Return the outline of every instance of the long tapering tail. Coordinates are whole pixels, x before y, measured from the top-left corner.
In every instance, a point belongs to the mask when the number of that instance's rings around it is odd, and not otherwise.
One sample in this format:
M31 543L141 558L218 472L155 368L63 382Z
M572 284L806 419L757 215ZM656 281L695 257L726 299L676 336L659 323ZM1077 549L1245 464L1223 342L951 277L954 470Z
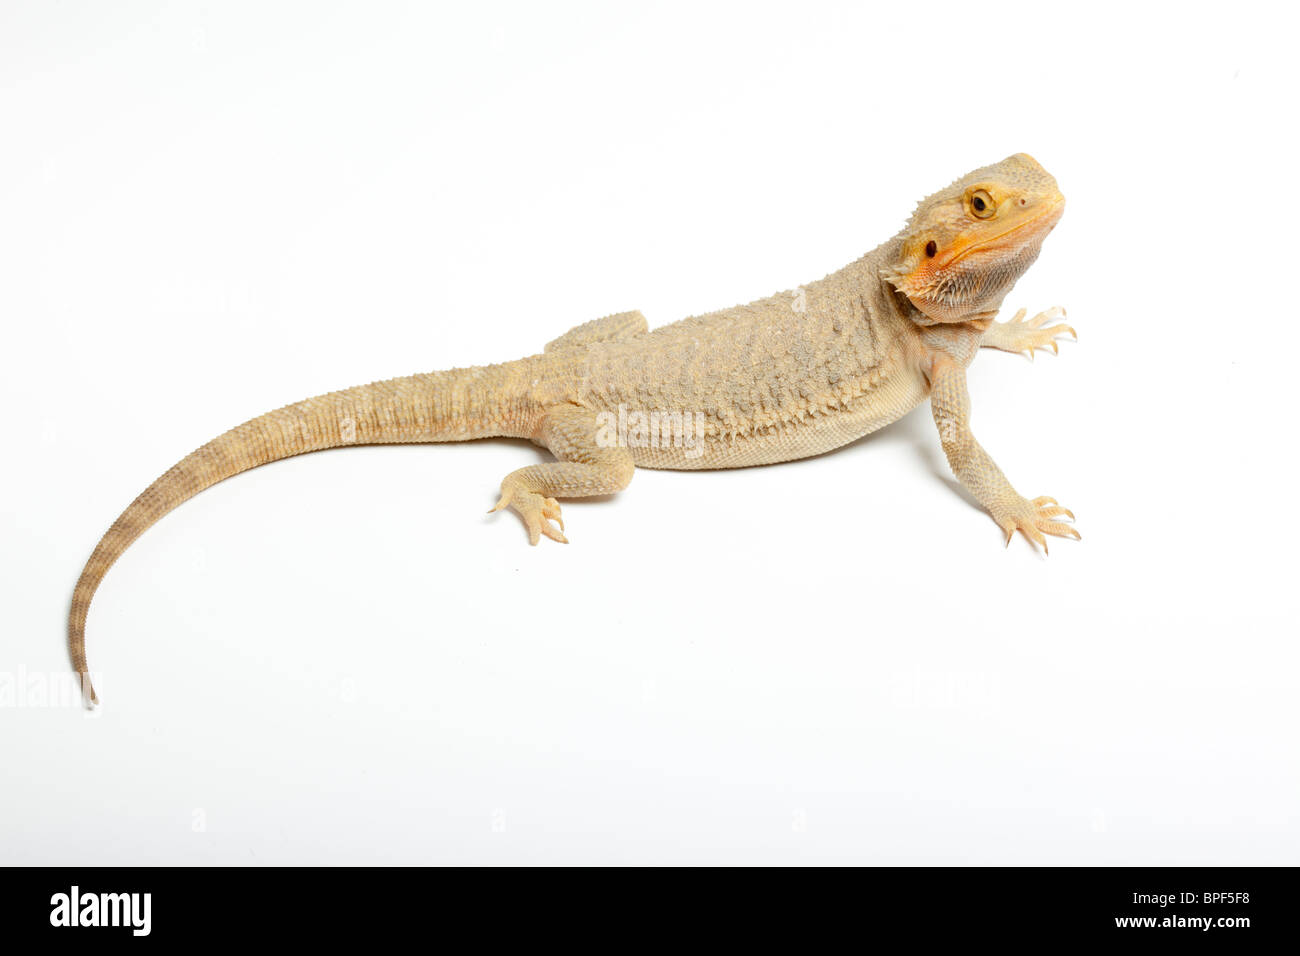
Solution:
M69 615L68 638L72 661L89 704L99 702L90 679L85 649L85 625L92 597L110 567L145 530L186 500L222 480L263 464L318 450L352 444L455 441L506 435L528 435L531 428L531 401L526 387L532 380L531 359L518 362L410 376L334 392L289 405L241 424L192 452L154 482L126 508L95 547L76 584Z

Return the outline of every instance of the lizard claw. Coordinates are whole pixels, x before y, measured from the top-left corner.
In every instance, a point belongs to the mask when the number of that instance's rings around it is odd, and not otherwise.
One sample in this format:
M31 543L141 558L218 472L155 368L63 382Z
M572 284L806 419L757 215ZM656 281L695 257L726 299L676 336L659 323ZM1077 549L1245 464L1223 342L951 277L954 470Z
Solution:
M561 543L568 543L568 539L563 533L564 525L559 504L555 498L545 497L538 493L515 488L503 489L500 499L488 513L494 513L508 506L513 508L521 517L524 522L531 545L537 545L542 535ZM552 520L559 524L558 529L551 525Z
M1050 325L1046 323L1065 317L1066 313L1063 307L1054 307L1036 315L1032 319L1024 320L1027 310L1023 308L1017 311L1011 320L1003 324L1001 335L1005 340L1009 351L1026 352L1032 361L1036 349L1051 349L1054 353L1060 354L1056 339L1060 336L1068 334L1077 342L1077 333L1071 326L1061 323Z
M1059 517L1067 517L1070 521L1074 521L1074 514L1049 496L1041 496L1030 500L1022 498L1003 514L994 516L1005 533L1005 545L1009 546L1010 542L1016 531L1020 531L1032 545L1041 546L1045 554L1049 551L1046 535L1069 537L1080 540L1081 536L1076 529L1061 521L1053 520Z

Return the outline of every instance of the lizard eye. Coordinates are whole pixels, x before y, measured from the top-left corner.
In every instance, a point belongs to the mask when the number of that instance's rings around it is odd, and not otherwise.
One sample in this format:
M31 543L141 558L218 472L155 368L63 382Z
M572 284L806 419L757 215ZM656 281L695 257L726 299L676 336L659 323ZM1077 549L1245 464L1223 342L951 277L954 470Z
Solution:
M970 202L972 211L976 217L984 219L990 218L996 212L996 204L991 195L985 190L979 189L972 194Z

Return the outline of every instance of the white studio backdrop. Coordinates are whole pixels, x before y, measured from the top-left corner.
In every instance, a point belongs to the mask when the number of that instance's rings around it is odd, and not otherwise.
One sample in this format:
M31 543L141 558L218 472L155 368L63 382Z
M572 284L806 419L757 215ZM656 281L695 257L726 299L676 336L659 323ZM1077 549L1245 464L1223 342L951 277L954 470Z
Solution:
M7 3L0 11L0 312L4 325L5 468L0 472L0 859L7 863L872 863L1295 864L1300 845L1293 482L1295 145L1295 16L1279 4L1155 5L785 4ZM564 504L570 544L529 547L515 515L486 516L503 474L547 455L522 442L346 449L273 464L205 491L147 532L109 573L90 612L87 647L105 705L89 717L54 692L68 672L64 623L75 577L102 532L147 484L195 447L243 420L305 396L404 373L517 358L587 318L638 308L656 325L788 289L835 270L891 236L925 193L1018 150L1040 159L1068 196L1068 212L1007 306L1065 306L1081 340L1036 360L985 353L970 372L976 434L1023 493L1054 495L1077 512L1083 542L1054 541L1048 559L1001 534L950 477L927 408L841 452L780 467L696 474L643 471L614 499Z

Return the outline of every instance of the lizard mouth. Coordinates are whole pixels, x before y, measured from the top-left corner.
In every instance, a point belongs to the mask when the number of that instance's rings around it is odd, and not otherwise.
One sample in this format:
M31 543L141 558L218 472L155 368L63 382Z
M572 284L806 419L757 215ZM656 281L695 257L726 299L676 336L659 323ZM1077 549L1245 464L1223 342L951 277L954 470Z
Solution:
M1004 248L1013 244L1020 246L1044 238L1059 221L1064 214L1065 198L1059 195L1043 210L1010 226L998 234L981 239L963 248L950 259L947 265L952 266L971 255L992 248Z
M1043 240L1064 214L1064 198L1058 195L1048 206L1036 210L993 236L984 237L959 250L932 272L929 283L908 292L910 298L926 302L921 311L940 321L960 321L962 317L1001 298L1036 260Z

